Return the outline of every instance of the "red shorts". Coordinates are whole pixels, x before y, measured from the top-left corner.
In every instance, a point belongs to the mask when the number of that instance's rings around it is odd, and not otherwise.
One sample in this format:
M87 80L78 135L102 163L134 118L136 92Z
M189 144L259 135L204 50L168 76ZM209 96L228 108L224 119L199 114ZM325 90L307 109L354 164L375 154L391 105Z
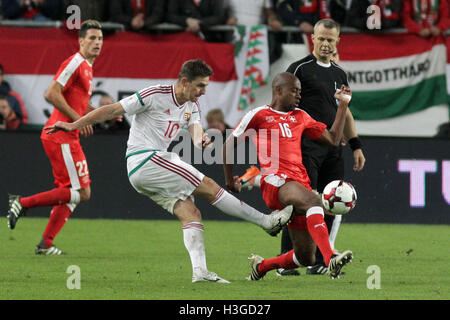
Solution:
M268 207L273 210L280 210L285 207L279 202L278 193L281 186L290 181L297 181L301 183L300 181L287 177L283 177L276 175L264 175L261 177L260 188L262 192L263 199ZM292 229L305 230L307 229L305 216L292 215L291 221L287 226ZM309 184L306 185L302 183L308 190L312 190Z
M42 140L43 147L51 163L53 170L53 174L55 179L54 183L55 187L71 187L77 190L88 187L91 181L90 178L86 158L79 141L66 144L57 143L47 140Z

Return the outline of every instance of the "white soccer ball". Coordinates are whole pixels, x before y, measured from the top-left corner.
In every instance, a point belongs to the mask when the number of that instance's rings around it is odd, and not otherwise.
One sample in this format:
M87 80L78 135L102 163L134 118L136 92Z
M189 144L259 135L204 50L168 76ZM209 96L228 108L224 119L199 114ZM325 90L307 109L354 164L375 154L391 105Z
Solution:
M326 210L333 214L341 215L346 214L354 208L356 203L357 198L357 194L353 186L349 183L342 180L334 180L326 185L323 191L322 196L322 202Z

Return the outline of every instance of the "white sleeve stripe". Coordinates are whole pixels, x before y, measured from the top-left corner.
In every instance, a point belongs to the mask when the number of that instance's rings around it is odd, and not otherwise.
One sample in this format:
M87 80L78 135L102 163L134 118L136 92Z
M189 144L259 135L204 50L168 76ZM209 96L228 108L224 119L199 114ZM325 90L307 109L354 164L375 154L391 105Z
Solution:
M72 59L69 63L60 74L56 80L56 82L60 83L63 86L65 86L73 74L79 66L84 60L82 56L77 53Z
M311 60L304 62L298 65L293 74L296 75L299 68L305 64L310 63L314 61L312 58Z

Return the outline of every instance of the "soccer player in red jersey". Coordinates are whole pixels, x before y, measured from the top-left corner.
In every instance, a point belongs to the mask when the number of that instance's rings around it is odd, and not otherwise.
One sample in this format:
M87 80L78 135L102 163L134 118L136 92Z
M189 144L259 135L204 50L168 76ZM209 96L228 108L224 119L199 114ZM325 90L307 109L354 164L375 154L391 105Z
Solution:
M58 255L63 252L53 245L53 241L77 205L82 202L89 200L91 193L89 172L86 159L80 144L79 135L86 137L93 134L93 126L88 126L72 132L59 132L53 135L42 132L41 138L44 149L52 165L55 188L44 192L25 197L14 195L9 195L8 226L13 230L17 221L27 210L35 207L52 206L49 221L41 239L35 250L35 254ZM73 122L95 108L88 103L93 90L93 73L92 66L96 57L100 54L103 43L103 37L101 24L94 20L87 20L81 26L79 32L79 51L64 61L59 68L45 95L46 99L53 104L54 110L45 126L49 126L59 121Z
M241 184L237 176L233 176L233 166L227 159L227 154L231 153L238 143L250 135L257 148L258 157L262 171L260 186L264 200L270 209L280 209L288 205L293 205L295 211L292 219L288 226L294 249L280 256L270 259L264 259L254 254L249 258L252 268L249 280L259 280L270 270L279 268L290 269L314 264L316 245L323 255L331 278L338 277L342 267L352 259L352 251L345 251L341 254L335 255L330 245L327 227L324 221L324 210L320 197L312 191L306 170L302 163L301 140L303 134L319 142L331 145L338 145L342 137L346 114L351 95L350 89L343 85L340 90L336 92L335 97L339 102L336 117L332 127L328 131L326 125L313 119L303 110L296 108L300 101L301 84L299 80L292 73L282 72L275 77L272 84L273 96L271 104L254 109L245 115L225 143L223 149L225 182L228 188L234 192L240 192Z

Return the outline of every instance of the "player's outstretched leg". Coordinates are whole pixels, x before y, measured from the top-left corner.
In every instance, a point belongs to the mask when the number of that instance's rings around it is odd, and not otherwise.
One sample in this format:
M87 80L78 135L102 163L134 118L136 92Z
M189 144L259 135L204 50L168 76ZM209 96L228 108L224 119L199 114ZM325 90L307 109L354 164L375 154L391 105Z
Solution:
M14 229L17 222L19 218L25 214L26 210L26 208L22 206L21 202L20 201L21 196L17 195L11 195L10 193L9 198L9 206L7 218L8 218L8 226L10 229Z
M250 262L251 269L252 269L250 274L247 278L247 280L259 280L264 277L265 274L271 270L275 270L280 268L287 269L294 269L300 267L301 265L295 255L294 250L291 251L275 257L267 259L263 259L263 258L257 255L253 254L248 258Z
M14 229L17 222L20 217L23 216L26 210L37 207L53 206L68 203L74 204L75 205L81 202L89 199L89 197L81 196L79 191L69 188L63 187L59 187L30 196L24 197L17 195L9 195L9 208L7 217L8 219L8 225L10 229Z
M289 234L288 227L284 226L281 233L281 250L280 255L284 254L292 250L293 248L292 242ZM292 269L278 268L276 271L276 275L279 276L299 276L300 272L296 269Z
M285 224L288 223L291 217L293 209L292 205L288 206L281 210L273 211L271 214L267 215L250 206L238 199L222 188L213 180L207 177L205 177L192 195L203 197L214 206L226 214L246 220L255 224L263 228L268 233L273 236L277 235Z
M292 215L293 209L292 205L287 206L281 210L276 210L268 215L264 214L243 202L238 199L223 189L221 187L211 204L226 214L240 218L253 223L263 228L270 236L276 236L281 230L284 225L288 223Z

